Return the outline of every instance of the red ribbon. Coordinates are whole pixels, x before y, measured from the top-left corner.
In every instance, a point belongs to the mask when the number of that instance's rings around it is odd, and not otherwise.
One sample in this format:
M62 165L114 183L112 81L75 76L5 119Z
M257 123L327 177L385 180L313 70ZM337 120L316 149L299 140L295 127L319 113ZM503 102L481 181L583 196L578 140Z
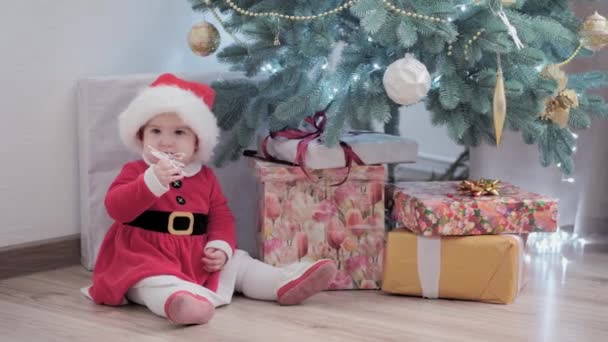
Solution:
M300 140L297 146L295 161L300 167L307 177L311 178L305 167L305 156L309 143L319 138L324 131L327 120L326 116L324 112L317 112L312 116L306 117L304 121L309 124L315 129L308 131L297 129L287 129L279 131L273 131L262 141L262 151L265 157L270 160L277 160L269 154L267 149L268 139L272 138L298 139ZM348 169L346 176L341 182L334 186L342 185L348 179L353 161L360 165L365 165L361 159L354 151L351 146L340 140L340 145L344 151L345 161L345 165Z

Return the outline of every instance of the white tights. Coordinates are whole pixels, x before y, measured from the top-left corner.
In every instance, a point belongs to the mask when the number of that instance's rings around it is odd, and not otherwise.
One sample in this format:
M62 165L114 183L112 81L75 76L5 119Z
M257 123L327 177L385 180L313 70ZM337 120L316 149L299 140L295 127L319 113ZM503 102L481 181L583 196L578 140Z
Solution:
M233 256L221 272L218 289L215 293L200 285L167 275L150 277L143 279L134 285L127 293L127 298L134 302L147 307L154 313L162 317L166 317L164 306L167 299L175 292L184 290L208 299L216 307L230 303L234 292L241 293L247 297L254 299L272 301L277 299L277 291L284 277L282 269L271 266L251 257L246 251L236 250Z

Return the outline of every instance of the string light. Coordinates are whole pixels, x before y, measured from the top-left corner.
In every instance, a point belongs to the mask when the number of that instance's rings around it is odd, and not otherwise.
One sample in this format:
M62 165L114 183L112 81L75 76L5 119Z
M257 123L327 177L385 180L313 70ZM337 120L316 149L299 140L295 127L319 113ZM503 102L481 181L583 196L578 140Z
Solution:
M526 243L528 252L532 254L560 254L567 245L579 250L584 250L585 246L589 244L589 240L578 236L576 233L566 231L560 228L558 228L556 232L552 233L530 233ZM568 263L568 260L564 261L562 258L562 262Z
M555 233L530 233L527 240L528 251L534 254L556 254L561 252L565 245L576 240L577 236L559 228Z
M441 78L442 78L442 75L438 75L437 77L433 78L431 83L432 87L436 89L439 86Z
M276 73L279 69L278 67L274 67L272 64L268 63L264 65L260 68L263 71L269 72L272 74Z

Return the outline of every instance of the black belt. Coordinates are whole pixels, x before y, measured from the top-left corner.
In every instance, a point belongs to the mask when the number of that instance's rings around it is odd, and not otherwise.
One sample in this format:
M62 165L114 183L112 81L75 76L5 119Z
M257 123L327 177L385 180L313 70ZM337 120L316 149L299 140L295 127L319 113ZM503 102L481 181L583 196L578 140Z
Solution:
M207 230L208 216L204 214L200 214L188 212L145 211L134 220L124 224L152 231L167 233L174 235L199 235L206 234Z

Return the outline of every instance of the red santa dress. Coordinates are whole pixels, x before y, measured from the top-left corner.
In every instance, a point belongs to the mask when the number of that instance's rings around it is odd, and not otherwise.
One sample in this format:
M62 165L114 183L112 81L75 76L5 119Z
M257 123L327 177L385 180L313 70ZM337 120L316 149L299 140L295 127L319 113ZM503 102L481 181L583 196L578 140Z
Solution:
M162 188L145 161L140 160L126 164L109 188L105 201L108 213L115 221L106 235L100 249L93 275L93 284L88 293L96 304L117 305L124 303L125 293L139 281L150 276L168 275L203 286L212 291L217 291L220 272L208 273L203 268L202 260L204 247L214 247L224 251L230 259L235 248L235 227L234 220L216 177L210 168L204 166L196 173L179 181L173 182L168 190ZM151 231L128 223L136 222L140 215L151 212L158 213L163 217L177 212L180 218L192 214L201 214L206 222L206 232L198 235L174 235L184 230L177 230L167 221L167 231Z

